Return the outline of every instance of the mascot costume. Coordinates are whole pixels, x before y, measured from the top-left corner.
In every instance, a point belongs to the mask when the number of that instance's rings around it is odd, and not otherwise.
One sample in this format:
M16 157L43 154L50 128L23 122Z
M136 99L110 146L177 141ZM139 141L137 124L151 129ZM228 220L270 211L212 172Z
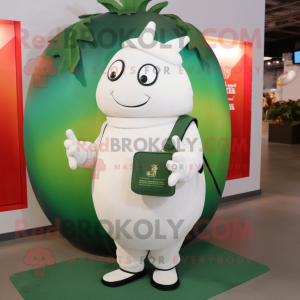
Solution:
M137 194L132 191L132 168L136 167L132 160L137 149L130 151L130 146L116 151L111 147L102 152L101 141L127 141L138 147L144 146L142 151L151 151L149 142L139 146L141 139L148 141L155 140L159 150L163 148L179 117L191 113L193 106L193 90L188 75L182 67L180 52L190 41L188 36L172 40L164 44L154 40L156 26L154 22L150 22L138 38L127 40L122 45L122 49L115 54L108 65L97 87L96 96L99 109L107 115L107 120L103 125L95 144L78 142L72 130L66 132L68 138L65 143L70 168L74 170L78 166L83 167L87 164L103 164L107 167L93 180L92 191L94 206L98 217L104 228L106 219L117 228L118 224L126 226L126 233L108 232L117 246L117 258L119 269L104 275L102 279L103 284L112 287L124 285L143 277L146 273L144 269L144 259L148 256L155 269L151 282L154 287L163 290L173 290L179 286L179 278L175 267L180 261L179 251L186 236L202 214L205 200L205 180L204 173L198 173L203 163L202 142L195 122L190 123L181 141L175 134L172 138L172 142L177 151L165 165L160 167L169 169L168 186L176 186L176 193L170 197L165 197ZM129 168L118 169L114 166L119 165ZM152 167L152 172L160 172L158 170ZM137 224L141 225L137 233Z
M102 283L110 287L117 287L134 281L145 275L144 263L147 259L155 268L151 281L153 286L161 290L174 290L180 285L176 267L180 261L179 250L194 241L210 222L216 211L225 185L230 157L231 135L230 112L224 79L218 60L202 34L196 27L173 14L160 13L169 3L163 2L147 8L150 0L120 0L121 4L113 0L96 0L109 11L79 16L79 21L70 25L56 35L38 59L32 59L30 66L36 60L35 69L43 73L33 72L26 99L24 117L24 144L27 170L34 193L44 213L56 229L71 243L87 252L107 257L116 256L120 268L103 276ZM70 164L66 163L66 152Z

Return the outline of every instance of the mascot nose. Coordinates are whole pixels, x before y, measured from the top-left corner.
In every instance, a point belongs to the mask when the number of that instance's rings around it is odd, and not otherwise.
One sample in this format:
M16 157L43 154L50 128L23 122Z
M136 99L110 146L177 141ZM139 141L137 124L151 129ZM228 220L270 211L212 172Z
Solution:
M277 86L282 86L282 81L279 80L277 84L279 85Z

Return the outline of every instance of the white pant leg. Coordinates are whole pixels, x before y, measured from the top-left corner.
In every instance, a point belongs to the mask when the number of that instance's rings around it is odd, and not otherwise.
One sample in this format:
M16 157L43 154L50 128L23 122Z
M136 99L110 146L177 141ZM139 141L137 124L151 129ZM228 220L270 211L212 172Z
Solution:
M149 262L153 264L155 268L160 269L168 270L174 267L180 262L180 258L179 251L184 240L184 238L181 239L177 241L176 241L169 246L163 249L155 250L151 250L148 256L148 258Z
M117 253L117 261L120 267L126 271L135 273L138 272L142 271L144 268L144 260L148 254L148 250L142 250L132 249L121 245L115 241L117 248L116 255Z

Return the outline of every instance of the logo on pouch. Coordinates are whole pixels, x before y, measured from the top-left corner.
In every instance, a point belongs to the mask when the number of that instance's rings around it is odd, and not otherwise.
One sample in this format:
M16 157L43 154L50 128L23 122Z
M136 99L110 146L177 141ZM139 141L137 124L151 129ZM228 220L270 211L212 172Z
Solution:
M146 174L148 177L155 177L158 170L158 166L154 164L150 166L152 167L150 172L149 170Z

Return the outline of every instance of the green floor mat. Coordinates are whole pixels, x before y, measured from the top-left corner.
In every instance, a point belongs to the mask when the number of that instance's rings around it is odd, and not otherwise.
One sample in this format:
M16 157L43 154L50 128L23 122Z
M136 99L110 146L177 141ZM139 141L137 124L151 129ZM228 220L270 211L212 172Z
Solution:
M108 262L103 258L98 260L82 259L79 258L74 261L65 261L46 267L46 270L31 270L14 274L10 278L11 281L25 300L77 300L101 299L108 300L129 300L141 299L145 300L174 299L195 299L200 300L208 299L258 276L269 271L269 267L241 256L225 249L214 245L205 241L199 241L181 251L181 262L177 268L180 278L181 285L177 290L169 292L165 292L157 290L151 286L150 279L154 268L147 261L146 265L147 271L147 276L137 281L125 286L117 288L110 288L102 285L100 280L103 275L108 272L114 270L119 267L116 263Z

